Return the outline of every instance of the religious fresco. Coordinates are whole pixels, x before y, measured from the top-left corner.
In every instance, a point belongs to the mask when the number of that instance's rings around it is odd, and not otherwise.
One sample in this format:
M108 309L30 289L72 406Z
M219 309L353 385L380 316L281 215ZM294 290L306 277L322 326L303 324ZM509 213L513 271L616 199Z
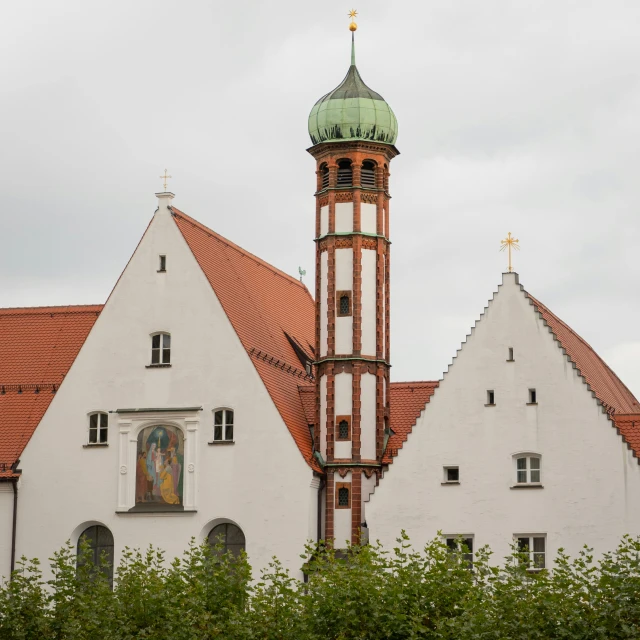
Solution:
M181 431L177 428L170 426L152 426L142 430L138 436L137 449L136 480L136 505L163 505L182 506L183 498L184 439Z

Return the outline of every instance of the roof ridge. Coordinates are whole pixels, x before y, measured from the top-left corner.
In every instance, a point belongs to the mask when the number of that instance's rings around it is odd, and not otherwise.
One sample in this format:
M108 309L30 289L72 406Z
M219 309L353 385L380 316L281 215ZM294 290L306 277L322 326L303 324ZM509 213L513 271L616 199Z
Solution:
M302 288L308 292L308 288L296 278L288 274L282 270L269 263L247 250L234 243L193 218L187 214L172 206L170 209L175 215L181 217L187 222L191 224L195 227L217 239L228 247L236 251L246 257L254 260L263 266L273 271L273 273Z
M55 313L88 313L103 309L104 305L103 303L101 304L77 305L56 305L46 306L24 307L0 307L0 314L8 312L12 312L12 315L28 315L52 313L56 309Z

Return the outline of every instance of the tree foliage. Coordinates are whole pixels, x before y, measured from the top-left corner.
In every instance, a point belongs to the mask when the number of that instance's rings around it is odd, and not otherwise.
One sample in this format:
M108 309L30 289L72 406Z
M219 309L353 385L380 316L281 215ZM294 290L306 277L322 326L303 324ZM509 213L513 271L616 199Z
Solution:
M5 640L131 640L135 639L202 640L213 638L248 640L410 640L419 639L492 640L610 640L640 638L640 538L624 537L617 549L596 560L586 546L573 560L560 550L552 571L531 572L526 556L516 551L500 565L490 561L490 552L486 547L475 553L472 568L464 549L453 553L439 537L417 552L403 533L394 549L384 549L378 544L351 548L340 554L322 545L307 547L301 562L307 577L304 582L293 577L275 558L255 581L245 555L238 557L192 542L182 557L167 563L162 551L150 547L144 551L126 549L112 583L103 558L95 566L87 549L81 549L80 559L69 543L51 558L51 580L45 581L38 561L22 558L11 580L0 585L0 639Z

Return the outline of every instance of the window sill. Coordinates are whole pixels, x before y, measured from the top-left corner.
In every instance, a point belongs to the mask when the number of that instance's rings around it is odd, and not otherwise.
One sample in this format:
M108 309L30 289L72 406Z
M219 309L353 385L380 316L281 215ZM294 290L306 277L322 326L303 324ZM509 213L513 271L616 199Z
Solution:
M216 440L208 442L208 445L212 446L215 445L231 445L235 444L235 440Z
M536 402L530 402L526 403L526 406L536 406L539 404Z
M460 485L460 481L446 481L441 483L442 486L451 485Z
M114 512L119 515L144 516L151 516L155 517L162 516L181 516L185 514L190 514L197 513L197 509L152 509L136 510L135 507L130 509L119 509Z
M510 487L512 489L542 489L545 487L540 483L523 483L521 484L517 484Z
M170 368L172 365L169 363L160 363L158 364L154 364L146 365L145 368Z
M161 269L157 270L157 273L166 273L167 270L165 269Z
M515 362L515 359L507 359L506 362Z
M490 403L492 404L486 404L483 406L488 407L494 407L497 405L494 403Z
M89 448L87 449L94 448L104 448L109 446L109 444L107 443L88 443L81 446L84 448Z

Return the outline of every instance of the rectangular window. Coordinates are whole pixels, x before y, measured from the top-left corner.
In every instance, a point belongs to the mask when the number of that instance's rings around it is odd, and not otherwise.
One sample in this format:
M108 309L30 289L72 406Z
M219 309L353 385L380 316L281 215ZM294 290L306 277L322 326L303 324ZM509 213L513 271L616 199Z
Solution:
M104 444L108 442L108 415L105 413L95 413L90 415L89 430L89 444Z
M151 364L170 364L171 342L171 336L168 334L157 334L152 337L152 351Z
M336 440L341 441L347 441L351 439L351 416L345 415L338 415L335 420L336 428Z
M495 392L492 390L488 390L487 393L487 401L486 406L491 406L495 405Z
M340 509L351 508L351 495L350 490L351 486L350 483L342 483L340 482L335 484L335 508Z
M449 467L444 467L444 483L459 483L459 467L455 466L456 467L451 466Z
M165 272L166 270L166 256L164 255L160 255L159 258L159 267L158 271L161 272Z
M473 536L456 535L458 536L450 535L445 538L446 545L451 553L460 554L461 558L469 563L471 569L473 565Z
M523 554L527 554L528 562L530 570L537 570L544 569L546 565L546 536L542 535L515 535L518 551Z
M352 316L352 291L336 291L336 315L340 317Z
M508 357L507 361L509 362L513 362L514 360L514 349L511 347L509 347L508 350Z
M233 441L234 417L234 411L229 409L220 409L215 411L214 412L214 441Z
M538 454L534 456L521 456L516 459L516 478L517 484L539 484L541 481L541 458Z
M528 403L531 404L537 404L537 394L536 389L529 389L529 398Z

